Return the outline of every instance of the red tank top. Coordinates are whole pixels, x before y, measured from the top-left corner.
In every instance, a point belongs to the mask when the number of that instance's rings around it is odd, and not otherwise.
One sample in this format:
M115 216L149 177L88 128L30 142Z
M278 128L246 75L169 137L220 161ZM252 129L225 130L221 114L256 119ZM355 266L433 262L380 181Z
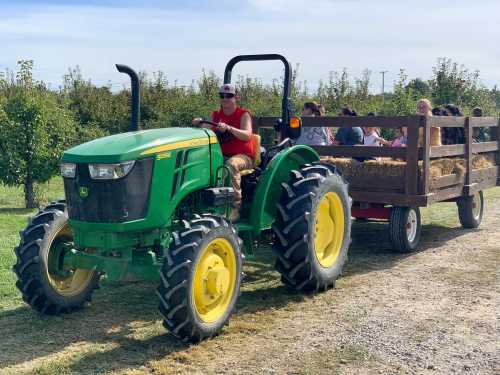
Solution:
M222 152L224 156L229 157L239 154L243 154L248 156L253 159L254 157L254 150L252 140L245 141L241 140L230 134L229 134L227 140L221 143ZM212 114L212 122L223 122L240 130L241 120L244 113L250 113L246 108L237 107L234 113L228 116L224 114L222 108L218 111L214 111Z

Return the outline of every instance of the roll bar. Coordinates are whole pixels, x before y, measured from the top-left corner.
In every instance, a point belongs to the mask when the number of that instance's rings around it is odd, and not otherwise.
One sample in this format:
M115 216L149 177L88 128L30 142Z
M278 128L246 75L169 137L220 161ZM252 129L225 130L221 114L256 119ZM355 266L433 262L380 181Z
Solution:
M289 119L290 121L291 111L289 99L292 72L290 64L286 58L279 54L258 54L254 55L241 55L233 57L226 65L224 73L224 84L228 84L231 83L232 68L238 63L244 61L261 61L278 60L283 62L285 68L283 88L282 109L282 117L281 115L282 124L288 129Z

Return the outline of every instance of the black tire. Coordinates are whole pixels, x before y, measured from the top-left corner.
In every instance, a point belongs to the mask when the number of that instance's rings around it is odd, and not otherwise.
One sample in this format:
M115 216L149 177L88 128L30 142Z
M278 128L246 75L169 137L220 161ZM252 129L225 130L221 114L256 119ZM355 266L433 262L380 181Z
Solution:
M224 218L212 215L205 215L182 223L183 229L172 233L171 243L165 257L165 260L160 272L161 282L157 291L160 301L159 309L164 318L163 325L175 336L185 342L197 342L217 335L228 321L233 310L240 292L242 269L242 257L241 248L242 242L239 238L234 227ZM207 246L217 239L224 239L230 244L235 258L236 269L234 287L228 304L223 313L217 320L209 322L204 321L197 309L193 290L196 270Z
M391 213L389 221L389 233L391 242L394 250L396 251L405 253L414 251L417 247L419 243L421 235L421 217L419 207L410 207L396 206L391 209Z
M275 235L273 248L277 254L276 269L282 274L281 281L289 287L302 292L307 292L325 290L335 285L335 280L341 275L342 269L347 259L347 253L351 240L351 200L348 194L348 185L333 166L319 162L310 165L306 165L290 172L290 179L288 183L282 183L283 191L277 207L277 215L272 227ZM320 203L327 193L334 193L333 195L339 198L343 211L343 235L337 247L338 252L332 263L321 265L315 250L315 242L316 218Z
M482 221L484 208L484 203L483 192L479 191L473 196L468 196L459 198L457 202L459 218L461 224L463 228L470 229L475 229L479 227Z
M49 268L49 257L54 256L54 252L59 241L72 242L72 234L68 224L68 216L65 204L61 202L53 202L31 219L29 225L20 234L21 239L20 244L15 250L17 261L13 267L18 279L16 286L21 292L24 301L37 311L44 314L53 315L71 312L82 307L85 302L90 302L93 291L98 287L99 275L97 271L77 270L66 271L65 276L58 275ZM72 279L74 277L82 277L81 285L72 292L66 288L57 289L54 283ZM59 265L65 253L61 252L58 256Z

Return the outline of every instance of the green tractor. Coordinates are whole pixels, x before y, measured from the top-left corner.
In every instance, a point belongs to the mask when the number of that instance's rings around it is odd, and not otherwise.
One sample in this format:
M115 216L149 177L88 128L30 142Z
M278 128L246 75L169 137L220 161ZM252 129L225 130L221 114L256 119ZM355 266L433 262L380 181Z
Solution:
M93 140L70 149L63 154L61 165L66 200L51 203L29 220L28 226L20 233L20 245L14 249L18 260L13 268L18 280L16 284L25 302L40 313L52 315L73 312L90 300L102 274L111 280L141 279L158 282L159 305L165 327L177 337L185 341L196 342L216 335L228 321L240 293L244 253L252 254L254 243L265 233L273 233L273 248L276 253L276 268L286 286L304 292L325 290L333 286L345 263L350 242L351 215L347 184L333 166L321 164L318 154L310 147L292 144L300 132L300 120L291 116L288 97L291 75L290 64L282 55L238 55L227 64L223 83L230 83L232 67L240 61L279 60L285 64L284 90L281 121L275 127L283 140L256 156L255 168L244 173L244 204L240 221L232 224L227 217L233 193L216 133L202 128L171 128L139 130L139 81L136 73L126 66L117 65L118 70L129 75L132 82L132 131Z

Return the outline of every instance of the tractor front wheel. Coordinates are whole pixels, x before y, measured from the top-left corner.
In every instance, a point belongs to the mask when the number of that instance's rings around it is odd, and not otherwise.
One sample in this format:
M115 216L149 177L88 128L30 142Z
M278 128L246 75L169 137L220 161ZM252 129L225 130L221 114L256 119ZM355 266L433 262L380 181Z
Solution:
M164 326L174 335L184 341L197 342L218 334L223 327L227 323L237 301L241 284L242 264L241 241L238 237L235 229L228 221L221 217L209 215L204 215L188 222L183 220L183 229L172 234L172 240L168 250L160 273L161 283L157 291L160 301L160 310L164 318Z
M59 313L70 312L81 307L86 301L90 301L93 290L98 286L99 274L96 270L76 269L67 269L63 268L65 252L73 245L73 234L68 222L68 216L64 202L57 202L48 206L32 218L27 228L20 233L21 239L20 245L15 250L17 261L13 268L18 278L16 286L22 292L23 300L36 310L45 314L54 315Z
M277 216L273 226L275 237L273 247L278 256L275 267L281 273L283 282L288 286L297 290L306 292L324 290L334 286L335 281L341 273L343 266L347 259L347 252L350 244L351 222L351 201L348 195L348 185L334 167L327 164L317 163L313 165L307 165L298 170L291 171L289 183L283 183L283 191L277 207Z

